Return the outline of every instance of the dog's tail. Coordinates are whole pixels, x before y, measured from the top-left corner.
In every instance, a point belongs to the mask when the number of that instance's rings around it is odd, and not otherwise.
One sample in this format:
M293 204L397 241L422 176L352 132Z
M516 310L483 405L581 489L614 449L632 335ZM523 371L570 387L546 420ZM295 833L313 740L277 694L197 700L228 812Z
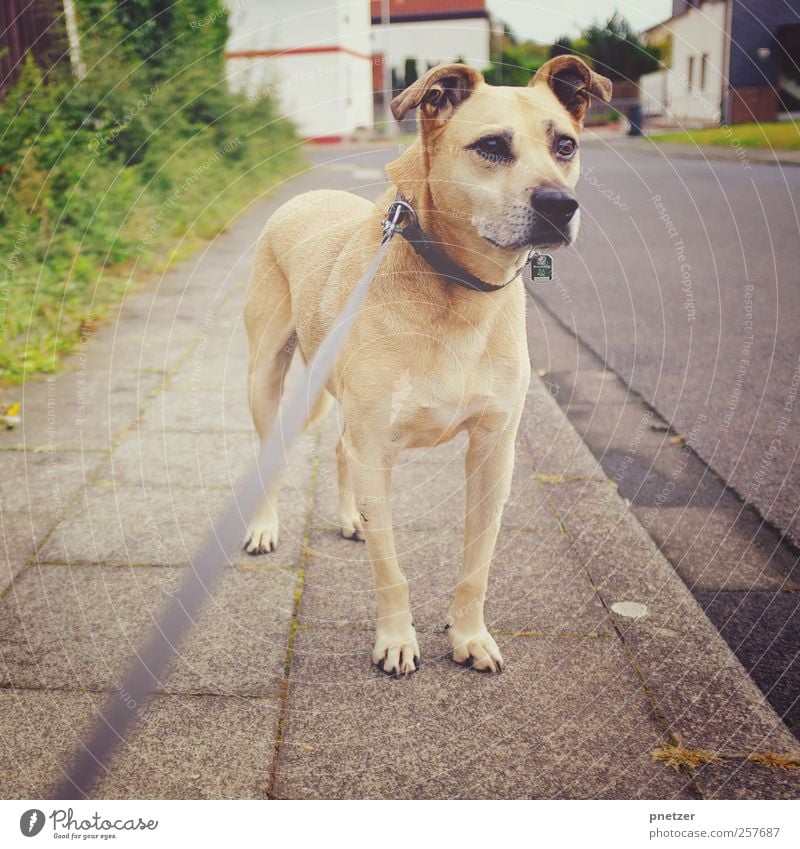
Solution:
M334 397L326 390L323 391L312 410L307 424L307 428L312 428L323 421L330 411L335 401Z

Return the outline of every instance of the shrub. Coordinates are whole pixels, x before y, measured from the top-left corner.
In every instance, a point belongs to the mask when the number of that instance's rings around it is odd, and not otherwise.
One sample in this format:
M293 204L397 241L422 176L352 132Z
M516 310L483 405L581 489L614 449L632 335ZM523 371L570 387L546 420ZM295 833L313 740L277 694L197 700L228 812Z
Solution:
M228 91L224 79L224 49L228 34L227 13L219 0L76 0L86 76L78 82L64 61L46 75L29 58L0 109L0 248L7 259L0 276L0 379L18 381L33 373L57 369L60 354L76 342L87 316L96 317L125 290L133 270L163 268L165 247L182 237L196 238L212 236L248 201L296 163L293 128L277 115L268 97L252 101Z

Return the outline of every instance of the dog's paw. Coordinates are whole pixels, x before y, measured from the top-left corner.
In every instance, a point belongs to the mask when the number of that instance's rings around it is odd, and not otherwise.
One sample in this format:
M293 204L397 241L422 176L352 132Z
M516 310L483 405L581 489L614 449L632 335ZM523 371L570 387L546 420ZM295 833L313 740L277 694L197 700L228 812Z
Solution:
M494 639L485 628L473 633L463 633L450 626L448 632L453 648L453 658L456 663L467 665L478 671L501 672L505 663Z
M267 554L275 550L278 544L279 532L279 523L276 516L268 520L257 520L251 525L245 538L243 546L245 551L252 556Z
M340 505L340 518L341 532L343 537L354 541L364 541L365 538L363 530L361 517L354 503L351 505Z
M420 652L414 629L410 627L406 633L389 635L378 632L372 656L373 662L386 674L398 676L405 676L417 671L420 665Z

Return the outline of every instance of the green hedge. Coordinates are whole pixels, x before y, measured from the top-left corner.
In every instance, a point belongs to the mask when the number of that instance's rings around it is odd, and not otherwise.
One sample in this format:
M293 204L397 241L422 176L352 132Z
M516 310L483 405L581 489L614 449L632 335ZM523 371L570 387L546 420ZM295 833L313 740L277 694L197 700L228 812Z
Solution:
M136 274L163 269L174 256L168 250L180 239L190 246L217 233L245 204L299 164L293 127L278 116L268 97L251 101L229 92L224 82L224 49L228 34L227 14L218 0L76 0L86 75L77 82L65 60L43 80L41 72L30 59L0 107L0 248L5 261L0 277L0 381L17 382L34 373L56 370L62 353L74 346L87 322L93 323L124 291Z

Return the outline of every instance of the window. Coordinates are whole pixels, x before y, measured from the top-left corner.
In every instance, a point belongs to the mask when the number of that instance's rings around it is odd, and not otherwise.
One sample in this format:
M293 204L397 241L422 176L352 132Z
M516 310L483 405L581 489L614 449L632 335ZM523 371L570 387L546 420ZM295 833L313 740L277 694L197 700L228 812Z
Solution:
M694 56L688 56L687 81L687 89L691 91L693 86L694 66Z
M709 54L704 52L701 56L700 73L700 80L699 85L701 90L705 90L706 82L706 76Z

